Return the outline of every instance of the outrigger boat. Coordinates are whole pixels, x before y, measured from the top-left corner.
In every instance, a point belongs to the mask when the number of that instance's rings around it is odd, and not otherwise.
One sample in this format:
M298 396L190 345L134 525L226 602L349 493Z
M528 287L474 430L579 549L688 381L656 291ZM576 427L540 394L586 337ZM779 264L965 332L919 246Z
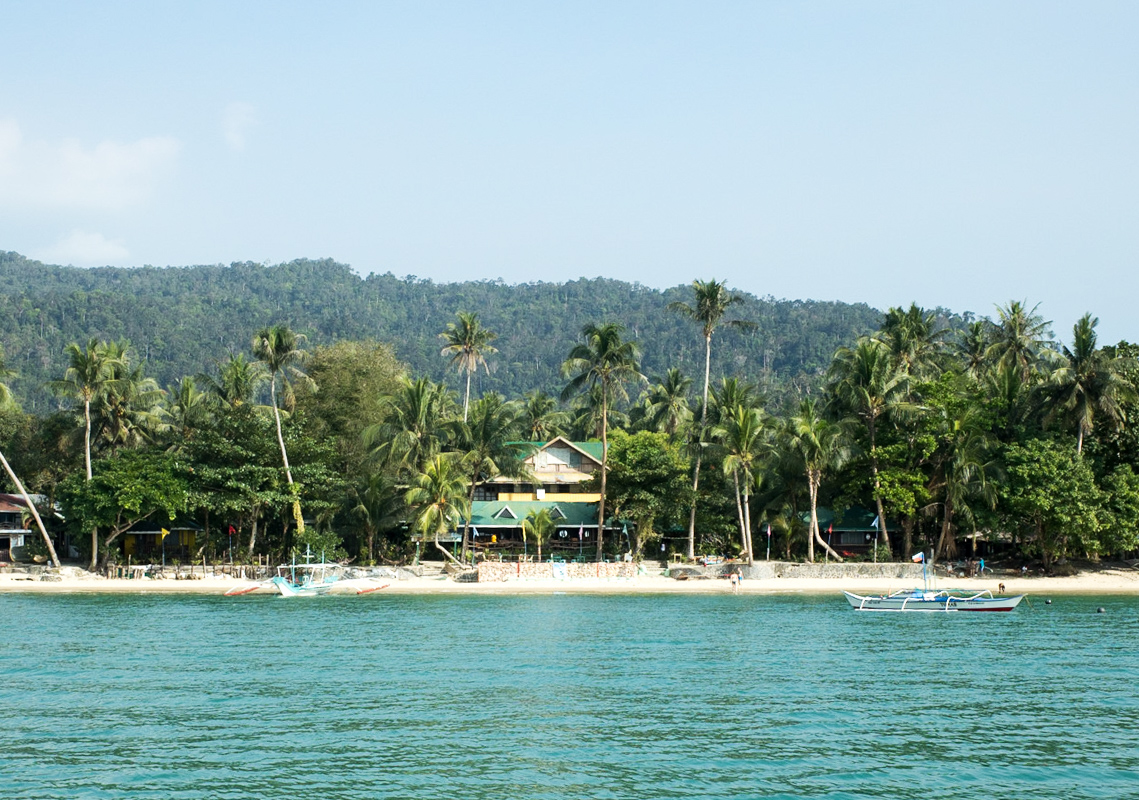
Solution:
M930 590L924 554L917 554L912 559L923 564L924 589L902 590L886 595L865 596L844 590L844 595L852 607L857 610L886 611L925 611L940 612L963 611L1013 611L1026 595L1018 595L1007 597L996 597L988 590L972 593L956 590Z
M278 566L278 575L268 579L234 587L224 593L228 596L242 595L264 590L275 592L283 597L294 597L327 595L335 588L343 587L358 594L365 594L387 588L388 584L376 584L370 579L342 580L343 569L340 564L324 562L311 562L311 551L306 551L306 563Z

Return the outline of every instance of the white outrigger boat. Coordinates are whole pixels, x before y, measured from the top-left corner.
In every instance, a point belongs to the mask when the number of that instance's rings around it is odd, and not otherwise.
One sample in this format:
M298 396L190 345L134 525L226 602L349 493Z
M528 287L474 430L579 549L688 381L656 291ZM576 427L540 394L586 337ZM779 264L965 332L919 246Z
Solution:
M1026 595L1004 596L994 596L989 589L971 593L959 590L930 590L924 554L917 554L913 559L922 563L925 589L900 590L887 595L862 595L844 590L845 598L855 610L888 611L909 611L950 612L955 611L982 612L1013 611Z
M929 611L940 612L963 611L1013 611L1025 596L996 597L988 590L970 594L948 590L932 591L916 589L898 591L888 595L864 596L848 591L843 592L852 607L858 610L885 611Z
M390 584L377 584L372 579L343 580L343 567L337 563L319 562L312 562L310 552L306 552L306 558L310 559L307 563L278 566L278 575L268 579L234 587L224 593L228 596L234 596L248 594L262 590L274 592L283 597L296 597L328 595L335 588L344 588L345 593L366 594L385 588Z

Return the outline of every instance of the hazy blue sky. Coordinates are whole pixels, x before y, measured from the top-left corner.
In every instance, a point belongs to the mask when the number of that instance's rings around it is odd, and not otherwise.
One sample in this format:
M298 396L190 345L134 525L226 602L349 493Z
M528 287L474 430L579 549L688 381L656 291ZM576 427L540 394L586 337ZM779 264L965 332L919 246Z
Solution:
M1078 2L609 2L541 3L512 3L113 3L2 2L0 15L0 247L58 263L154 266L331 256L363 272L386 271L441 280L500 278L512 282L604 275L661 287L713 276L756 294L867 302L880 308L914 301L986 314L1010 298L1036 303L1064 337L1084 310L1100 315L1103 340L1139 339L1135 318L1139 224L1139 3Z

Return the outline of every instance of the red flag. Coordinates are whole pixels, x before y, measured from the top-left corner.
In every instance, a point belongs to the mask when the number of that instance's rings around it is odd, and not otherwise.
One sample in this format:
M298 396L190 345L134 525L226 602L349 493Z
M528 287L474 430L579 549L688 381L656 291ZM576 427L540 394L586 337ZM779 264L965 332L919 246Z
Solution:
M230 525L228 529L228 534L229 536L233 536L236 532L236 531L233 525Z

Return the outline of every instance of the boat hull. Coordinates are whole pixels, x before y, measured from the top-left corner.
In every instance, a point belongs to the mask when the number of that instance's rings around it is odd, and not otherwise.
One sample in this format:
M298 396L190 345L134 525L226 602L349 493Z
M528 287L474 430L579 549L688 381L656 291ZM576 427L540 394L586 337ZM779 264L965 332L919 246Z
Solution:
M886 596L863 596L844 590L844 595L853 608L860 611L929 612L1004 612L1013 611L1025 596L1021 595L1007 597L984 597L978 596L960 597L943 593L925 592L900 593Z

